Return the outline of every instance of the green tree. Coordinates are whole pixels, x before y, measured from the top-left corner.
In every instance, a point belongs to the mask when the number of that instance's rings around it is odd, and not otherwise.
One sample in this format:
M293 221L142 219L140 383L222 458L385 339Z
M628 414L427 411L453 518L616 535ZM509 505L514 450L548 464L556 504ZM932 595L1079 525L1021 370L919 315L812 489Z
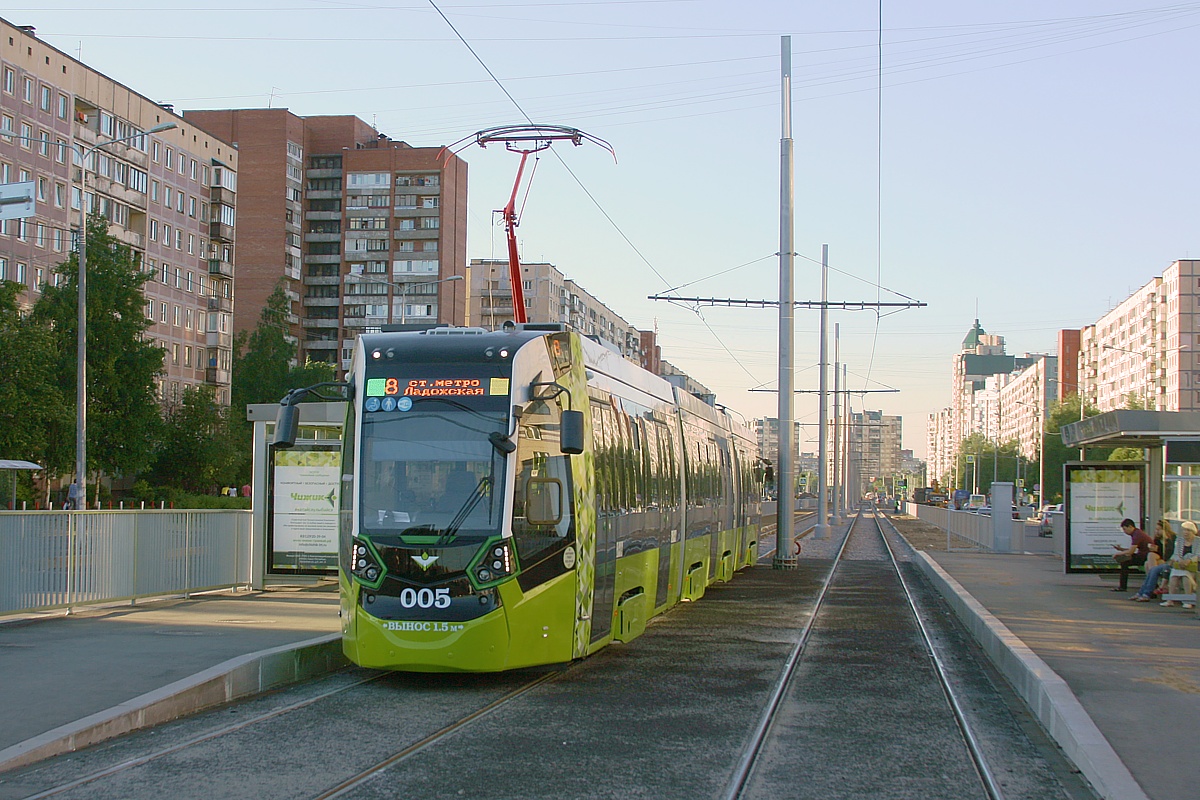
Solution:
M163 366L163 351L144 335L151 323L146 319L143 287L150 276L143 272L132 248L108 234L106 219L92 215L87 222L88 251L87 332L87 378L88 470L114 474L135 474L149 466L154 449L146 443L155 442L161 419L155 384ZM66 280L57 286L44 285L32 312L34 321L48 326L53 333L59 389L65 397L74 397L76 382L78 268L76 253L57 267ZM73 443L60 442L58 446L70 446L73 452ZM61 454L55 454L56 463L61 463Z
M238 466L237 482L249 482L251 468L252 426L246 419L246 406L258 403L277 403L291 389L334 380L335 372L333 365L317 362L297 363L297 345L288 335L288 302L282 280L268 298L255 328L251 331L241 331L235 336L233 350L230 426L246 457Z
M248 456L244 451L242 431L231 423L230 410L217 403L212 387L200 386L185 389L181 402L167 410L151 475L152 480L156 485L168 486L196 493L206 493L212 486L236 484L239 469Z
M71 462L67 448L57 444L73 440L72 412L57 381L55 340L50 329L21 313L17 300L21 285L3 280L0 284L0 375L5 376L0 382L0 457L33 461L44 466L50 474L58 474L69 468Z

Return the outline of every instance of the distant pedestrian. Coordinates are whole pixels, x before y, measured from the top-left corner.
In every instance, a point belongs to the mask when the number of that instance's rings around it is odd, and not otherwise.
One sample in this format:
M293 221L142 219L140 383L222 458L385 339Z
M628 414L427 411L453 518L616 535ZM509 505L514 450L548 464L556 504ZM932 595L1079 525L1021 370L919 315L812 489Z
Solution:
M251 498L251 487L248 483L241 486L241 496L245 498Z
M82 507L83 501L83 491L77 477L71 483L68 490L68 497L66 505L68 510L78 510Z
M1119 572L1118 587L1111 591L1118 592L1126 592L1129 573L1132 567L1140 567L1146 563L1153 540L1130 519L1126 518L1121 523L1121 530L1130 537L1130 545L1127 549L1115 544L1112 546L1119 551L1113 557L1120 567Z

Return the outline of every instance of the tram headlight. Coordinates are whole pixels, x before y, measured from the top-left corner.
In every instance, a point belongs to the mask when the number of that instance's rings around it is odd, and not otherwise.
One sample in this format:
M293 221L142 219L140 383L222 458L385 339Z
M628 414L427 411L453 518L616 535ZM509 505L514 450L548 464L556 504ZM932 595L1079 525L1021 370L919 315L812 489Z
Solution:
M352 541L351 556L351 573L364 583L375 584L383 574L383 569L376 559L374 554L366 544L357 539Z
M514 574L516 564L510 540L504 540L488 547L474 568L474 576L480 584L484 584L507 578Z

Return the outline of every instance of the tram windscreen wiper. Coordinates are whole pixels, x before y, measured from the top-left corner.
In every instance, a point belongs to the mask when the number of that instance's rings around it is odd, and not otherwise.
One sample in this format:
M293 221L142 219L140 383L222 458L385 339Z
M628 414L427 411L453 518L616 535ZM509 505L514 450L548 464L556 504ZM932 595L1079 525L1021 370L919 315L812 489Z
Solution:
M466 500L463 505L450 521L439 540L439 544L452 540L459 529L478 504L487 493L493 483L489 476L483 476Z

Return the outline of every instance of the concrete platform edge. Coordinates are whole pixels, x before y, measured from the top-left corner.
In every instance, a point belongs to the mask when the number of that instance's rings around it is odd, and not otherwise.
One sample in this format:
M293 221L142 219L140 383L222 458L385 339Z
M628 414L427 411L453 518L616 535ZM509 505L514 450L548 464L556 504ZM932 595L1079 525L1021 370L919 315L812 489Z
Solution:
M986 609L925 552L915 550L918 564L1025 702L1048 733L1104 800L1148 800L1147 796L1063 679L997 618Z
M132 731L153 726L231 701L338 670L350 665L342 652L340 633L327 635L265 650L231 659L208 669L74 722L56 728L0 751L0 773L50 757L77 750Z

